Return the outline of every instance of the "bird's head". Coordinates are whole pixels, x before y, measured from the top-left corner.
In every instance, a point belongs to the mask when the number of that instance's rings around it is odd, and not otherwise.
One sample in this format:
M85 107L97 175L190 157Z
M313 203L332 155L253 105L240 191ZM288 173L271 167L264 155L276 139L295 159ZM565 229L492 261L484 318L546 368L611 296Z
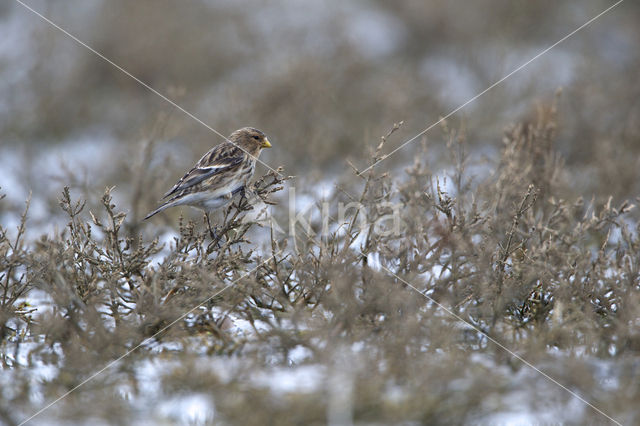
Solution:
M262 148L269 148L272 146L265 134L260 130L250 127L245 127L234 132L230 135L229 140L240 147L247 152L253 155L258 154Z

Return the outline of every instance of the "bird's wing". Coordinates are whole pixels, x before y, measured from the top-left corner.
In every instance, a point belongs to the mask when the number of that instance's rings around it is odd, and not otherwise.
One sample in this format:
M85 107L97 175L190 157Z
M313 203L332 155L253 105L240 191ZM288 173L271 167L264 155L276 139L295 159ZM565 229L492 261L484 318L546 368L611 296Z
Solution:
M198 162L195 167L185 174L162 198L166 198L194 186L203 181L217 175L229 170L243 162L244 158L243 152L232 145L221 144L204 155Z

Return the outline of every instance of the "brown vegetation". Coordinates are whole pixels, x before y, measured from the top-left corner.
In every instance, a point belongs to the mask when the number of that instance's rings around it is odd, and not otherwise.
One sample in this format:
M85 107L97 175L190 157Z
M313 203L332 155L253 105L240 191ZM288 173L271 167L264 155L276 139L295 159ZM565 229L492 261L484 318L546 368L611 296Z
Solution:
M419 157L404 175L393 177L375 168L352 180L336 197L355 197L364 205L369 225L389 212L382 203L399 204L402 233L374 233L372 226L361 227L354 213L345 224L331 223L329 236L311 238L299 232L295 246L274 234L266 251L245 239L252 224L241 221L252 206L230 206L224 216L223 247L212 246L203 223L181 222L179 237L164 248L155 240L123 233L126 216L114 205L108 189L102 198L102 211L88 211L65 190L59 204L69 219L66 228L53 236L24 244L21 230L12 241L2 229L2 363L12 377L12 388L3 390L3 419L12 424L39 407L29 396L38 389L45 402L83 384L46 413L71 419L101 417L112 423L123 422L140 409L119 394L124 389L134 397L141 391L136 369L154 358L171 366L157 370L164 399L176 394L203 393L215 407L217 419L237 423L262 423L266 417L276 423L324 423L336 404L330 379L335 375L352 389L346 410L356 421L461 423L480 420L494 409L486 398L521 391L532 410L573 396L545 379L488 339L488 335L620 421L633 415L637 389L627 370L640 347L635 323L640 308L638 224L630 203L599 205L586 200L558 198L563 166L553 148L556 114L553 105L532 122L519 124L508 130L494 172L482 179L467 175L467 166L476 160L468 155L463 131L442 127L454 164L450 194L443 189L443 180ZM280 394L259 378L279 368L294 370L311 365L328 374L304 392ZM598 360L612 360L610 375L619 385L609 393L590 364ZM282 188L282 179L273 172L259 181L256 191L263 196ZM30 366L56 366L54 375L37 384L29 373ZM232 374L201 364L202 357L228 361ZM583 419L602 421L601 415L587 408L579 410ZM292 350L307 354L291 367ZM83 385L84 380L107 365L109 369ZM244 320L248 328L238 332L233 323ZM109 363L127 353L115 366ZM100 398L101 404L82 404Z
M514 418L523 422L582 424L639 421L640 226L638 208L640 143L638 4L627 2L380 164L363 171L429 125L608 6L609 1L557 2L474 1L338 2L331 8L317 2L192 2L188 5L142 0L47 4L37 9L223 134L246 124L262 128L275 147L260 158L277 170L259 169L249 197L216 214L220 245L211 240L201 214L187 209L166 211L146 223L141 220L171 183L219 139L201 125L18 5L0 7L0 15L21 35L0 47L1 99L0 138L0 424L17 424L42 410L33 424L63 423L374 424L498 424ZM309 204L311 210L291 229L288 222Z

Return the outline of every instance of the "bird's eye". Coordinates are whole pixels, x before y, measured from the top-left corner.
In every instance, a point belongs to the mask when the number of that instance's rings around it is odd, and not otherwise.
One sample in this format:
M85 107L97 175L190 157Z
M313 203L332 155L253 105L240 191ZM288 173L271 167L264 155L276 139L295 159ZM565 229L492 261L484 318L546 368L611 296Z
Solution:
M260 137L256 135L255 136L254 134L253 139L258 140L260 140Z

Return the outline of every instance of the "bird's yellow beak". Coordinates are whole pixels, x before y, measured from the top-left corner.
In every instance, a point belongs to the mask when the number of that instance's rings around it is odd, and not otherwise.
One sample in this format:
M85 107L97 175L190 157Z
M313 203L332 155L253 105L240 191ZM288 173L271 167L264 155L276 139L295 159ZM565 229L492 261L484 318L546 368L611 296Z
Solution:
M265 138L261 146L263 148L271 148L272 146L267 138Z

